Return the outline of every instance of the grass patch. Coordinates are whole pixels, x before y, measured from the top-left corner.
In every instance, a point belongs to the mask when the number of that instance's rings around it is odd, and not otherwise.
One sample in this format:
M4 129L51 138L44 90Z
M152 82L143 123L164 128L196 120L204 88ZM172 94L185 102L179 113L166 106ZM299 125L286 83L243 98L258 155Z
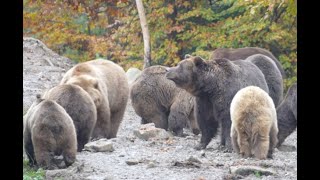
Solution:
M45 171L41 168L38 169L30 167L28 164L28 160L24 159L23 162L23 180L44 180L45 178Z
M254 173L257 178L261 178L261 172L259 171L255 171Z

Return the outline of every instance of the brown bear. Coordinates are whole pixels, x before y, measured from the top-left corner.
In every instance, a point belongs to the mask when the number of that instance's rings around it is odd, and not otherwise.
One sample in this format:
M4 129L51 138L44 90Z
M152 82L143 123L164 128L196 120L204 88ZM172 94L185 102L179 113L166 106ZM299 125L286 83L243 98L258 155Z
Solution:
M96 123L97 115L96 108L94 103L89 94L80 87L76 85L70 84L66 84L64 85L59 85L45 92L42 97L45 99L52 100L56 102L63 107L72 119L76 128L78 149L79 153L83 149L85 144L89 141Z
M23 135L24 145L25 151L28 157L30 166L36 165L41 167L45 169L55 169L59 166L55 163L54 156L62 155L66 166L69 166L75 162L77 150L77 143L75 127L71 118L64 109L64 108L55 102L50 100L41 99L39 94L37 96L37 100L33 107L29 109L24 122L24 130Z
M97 112L97 118L96 125L93 131L92 136L94 138L115 138L116 136L125 111L129 94L129 87L127 79L125 72L122 67L116 64L111 61L102 59L98 59L77 64L77 65L67 71L60 83L61 84L72 84L77 85L84 89L88 93L95 104Z
M256 47L245 47L243 48L234 48L236 49L230 48L218 48L212 52L212 53L209 59L211 60L214 59L219 59L224 58L228 59L232 61L240 59L245 59L250 56L256 54L262 54L269 57L270 58L275 62L280 72L281 72L282 78L286 78L285 71L284 71L282 66L278 59L269 51L265 49Z
M143 70L141 74L134 82L131 87L130 94L132 105L136 113L142 118L140 123L144 124L153 122L157 128L161 128L168 130L173 131L175 135L179 136L183 136L183 129L186 125L190 125L192 129L194 134L199 134L199 129L197 123L195 120L193 111L194 103L194 98L188 93L184 90L176 87L176 85L165 77L166 71L167 71L165 66L156 65L147 68Z
M269 89L269 94L273 101L276 107L278 107L282 101L283 99L283 90L284 92L283 85L283 80L280 72L276 65L272 60L272 59L267 56L260 54L257 54L250 56L244 60L250 61L258 67L262 72L263 73Z
M237 92L232 101L230 107L230 112L232 124L231 125L231 134L230 134L234 151L241 154L245 158L249 157L253 155L259 159L266 159L267 157L272 158L273 149L274 149L278 141L277 135L278 133L277 120L276 109L272 99L265 91L258 87L254 86L248 86L243 88Z
M284 99L282 103L277 108L277 114L279 131L278 136L279 141L277 146L279 147L292 132L296 129L297 125L297 83L295 83L290 86Z
M244 60L249 61L255 65L260 69L263 74L268 86L269 90L269 94L271 98L272 98L275 105L277 108L279 106L283 99L283 79L281 75L281 73L272 59L262 54L257 54L249 56ZM188 58L195 57L188 54L186 56L185 54L185 59ZM243 59L239 59L237 60L241 60Z
M205 148L217 132L218 127L220 124L222 129L221 136L221 145L226 147L228 151L232 151L232 147L230 135L231 122L230 115L230 104L234 95L242 88L252 85L257 86L269 93L269 88L262 72L257 66L250 61L243 60L231 61L227 59L218 59L206 61L199 57L190 57L179 62L177 67L173 67L169 69L166 75L167 78L175 82L177 86L184 89L196 97L194 110L196 119L199 125L201 132L201 141L195 148L198 150Z

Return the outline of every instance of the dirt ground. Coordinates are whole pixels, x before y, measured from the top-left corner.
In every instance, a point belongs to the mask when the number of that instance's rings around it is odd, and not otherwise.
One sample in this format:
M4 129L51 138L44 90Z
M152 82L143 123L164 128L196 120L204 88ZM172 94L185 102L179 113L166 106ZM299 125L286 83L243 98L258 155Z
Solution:
M297 179L297 151L287 152L275 150L273 159L265 160L257 160L252 158L244 159L234 153L223 152L219 146L219 136L213 139L206 149L202 151L197 151L193 148L200 140L200 136L192 134L190 130L185 129L186 137L173 137L166 140L160 140L146 141L136 138L133 134L133 130L139 129L140 123L140 118L135 113L129 101L124 118L119 130L117 138L112 139L113 145L116 151L110 152L89 152L85 151L77 154L77 160L75 164L68 168L63 170L55 170L47 171L47 179L59 178L66 179L90 179L94 180L117 179L143 179L148 180L152 179L157 180L167 179L178 180L183 179L187 180L236 179ZM247 166L249 165L256 166L269 169L275 172L275 175L263 176L258 176L254 174L246 176L234 176L230 174L230 166ZM293 146L296 150L297 138L297 134L295 132L287 138L283 145ZM201 162L187 163L190 156ZM138 163L134 165L128 165L125 161L132 161Z
M129 101L127 108L116 139L112 139L113 146L115 150L112 152L90 152L84 151L77 154L77 160L73 165L66 169L54 170L46 171L46 179L65 179L96 180L127 179L158 180L162 179L177 180L194 180L231 179L297 179L297 133L296 131L287 138L283 145L288 145L287 149L281 150L275 150L273 159L264 160L248 159L244 159L234 153L225 152L219 146L220 136L214 138L205 150L197 151L193 148L200 140L200 135L193 135L190 130L184 130L188 137L172 137L167 140L152 140L146 141L139 139L133 135L133 131L139 129L140 125L140 118L135 113ZM35 94L43 92L44 89L50 88L57 84L62 76L74 63L68 59L60 56L48 49L44 44L37 40L30 38L24 38L24 75L24 112L29 107L35 98ZM230 171L230 167L249 166L247 165L259 167L274 171L275 174L266 176L258 173L254 173L246 176L231 175ZM133 165L128 165L126 161L130 161Z

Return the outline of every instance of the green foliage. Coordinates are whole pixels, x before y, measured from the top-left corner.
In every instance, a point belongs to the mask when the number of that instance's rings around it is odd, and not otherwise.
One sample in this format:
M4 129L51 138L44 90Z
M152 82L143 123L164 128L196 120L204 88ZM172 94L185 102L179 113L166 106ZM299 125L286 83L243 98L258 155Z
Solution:
M45 171L42 169L41 168L37 169L31 168L28 164L28 160L24 159L23 162L23 180L44 180L45 178Z
M261 178L261 172L259 171L255 171L254 173L257 178Z
M151 38L151 52L152 64L160 64L168 66L176 65L186 54L199 55L207 59L213 50L220 48L260 47L270 50L281 62L288 76L285 82L285 89L296 80L297 58L297 24L296 17L297 9L295 0L284 0L280 1L258 0L239 1L235 0L216 0L212 1L204 0L195 1L191 0L161 1L143 0ZM127 70L130 66L141 68L143 63L143 42L140 24L135 2L124 0L120 1L110 0L82 1L78 0L70 1L44 1L24 0L24 21L23 31L25 36L32 36L40 39L52 49L61 54L79 62L101 57L107 58L121 65ZM108 27L114 24L116 20L123 23L113 28Z

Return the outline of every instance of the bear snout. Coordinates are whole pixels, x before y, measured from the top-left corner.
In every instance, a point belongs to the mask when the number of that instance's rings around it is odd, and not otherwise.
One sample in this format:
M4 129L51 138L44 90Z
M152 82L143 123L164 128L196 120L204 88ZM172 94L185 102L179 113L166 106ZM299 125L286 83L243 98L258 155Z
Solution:
M166 71L167 69L166 74L166 78L170 80L174 80L175 78L175 76L174 71L173 73L171 69L168 70L167 68Z

